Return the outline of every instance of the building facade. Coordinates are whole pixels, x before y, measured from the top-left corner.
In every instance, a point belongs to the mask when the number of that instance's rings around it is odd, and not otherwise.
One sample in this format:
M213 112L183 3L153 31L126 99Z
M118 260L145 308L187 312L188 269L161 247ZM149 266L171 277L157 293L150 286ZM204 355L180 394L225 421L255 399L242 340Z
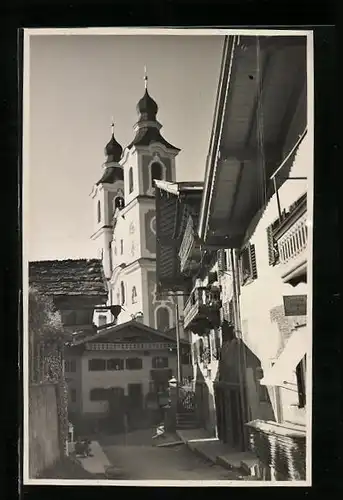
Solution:
M122 309L117 319L118 324L135 318L145 324L164 333L176 325L176 305L183 307L182 298L168 295L162 298L158 296L156 286L156 239L155 178L170 181L175 180L175 163L179 150L164 139L160 132L161 126L156 117L158 109L157 104L148 93L147 82L144 95L137 104L138 120L134 127L135 135L131 143L123 149L114 138L113 129L111 139L105 148L106 160L103 166L103 174L91 193L94 206L94 215L95 225L92 239L97 243L99 252L102 257L109 293L108 305L120 305ZM100 308L96 322L102 324L113 320L110 313L103 313ZM183 336L182 322L179 335Z
M118 432L151 425L162 420L161 406L168 404L168 382L177 371L176 339L136 321L132 320L118 325L106 325L98 329L94 335L77 337L67 346L65 371L72 397L69 406L70 418L75 424L79 432L95 432L99 431ZM188 342L181 341L181 362L185 373L192 371Z
M305 479L306 409L306 365L310 356L311 337L307 325L307 281L308 249L307 180L313 167L313 132L308 126L306 37L228 37L225 45L221 80L223 84L219 90L208 163L205 175L205 186L199 220L198 235L204 248L230 252L233 283L234 336L260 361L259 387L267 394L273 410L271 416L258 417L251 412L246 413L243 420L249 430L254 449L266 469L267 476L276 479ZM243 356L241 361L245 374L243 385L249 408L253 399L247 374L247 357Z

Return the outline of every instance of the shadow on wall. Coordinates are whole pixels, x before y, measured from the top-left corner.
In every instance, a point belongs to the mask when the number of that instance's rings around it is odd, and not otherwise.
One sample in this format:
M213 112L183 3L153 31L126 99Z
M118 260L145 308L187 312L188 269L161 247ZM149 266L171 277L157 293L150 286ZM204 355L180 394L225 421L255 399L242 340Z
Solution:
M29 390L29 474L30 478L36 478L46 469L52 466L61 458L62 452L59 441L59 427L57 407L57 389L56 384L50 383L35 385L30 385Z

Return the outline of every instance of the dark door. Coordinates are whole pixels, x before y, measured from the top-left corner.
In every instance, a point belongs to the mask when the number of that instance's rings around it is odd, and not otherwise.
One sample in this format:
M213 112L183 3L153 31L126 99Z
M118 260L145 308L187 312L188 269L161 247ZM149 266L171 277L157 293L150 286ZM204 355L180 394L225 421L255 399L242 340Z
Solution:
M125 402L124 389L119 387L109 389L108 394L108 424L110 432L122 432L124 428L124 414Z
M143 395L142 384L129 384L128 387L128 393L129 405L131 409L138 409L138 410L142 409L143 405Z

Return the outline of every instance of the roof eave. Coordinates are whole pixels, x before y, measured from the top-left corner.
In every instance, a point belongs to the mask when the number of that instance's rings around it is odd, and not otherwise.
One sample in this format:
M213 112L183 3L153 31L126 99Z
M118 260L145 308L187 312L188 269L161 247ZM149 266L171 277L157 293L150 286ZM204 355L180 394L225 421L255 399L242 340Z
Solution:
M234 53L237 41L237 36L226 36L224 43L223 54L215 108L211 137L209 151L207 159L206 166L203 195L200 210L198 225L198 235L202 241L206 241L207 235L207 228L208 216L212 200L212 187L217 165L217 159L218 151L225 114L227 98L230 88L231 75L233 64Z

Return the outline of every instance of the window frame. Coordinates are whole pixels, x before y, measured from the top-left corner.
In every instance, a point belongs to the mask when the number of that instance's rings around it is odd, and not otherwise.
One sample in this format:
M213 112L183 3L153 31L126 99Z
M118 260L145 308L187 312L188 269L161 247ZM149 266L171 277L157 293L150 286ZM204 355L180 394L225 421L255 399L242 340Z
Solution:
M240 277L240 281L242 286L243 286L252 282L258 278L256 256L256 252L255 245L249 242L248 244L244 246L240 253L239 259ZM244 267L247 263L247 262L243 263L244 256L248 260L248 268L247 273Z
M125 361L125 369L127 370L134 371L138 371L143 369L143 359L138 357L134 357L130 358L126 358ZM133 368L128 366L130 362L134 361L132 360L139 360L140 362L140 367L135 367Z
M92 358L88 360L88 371L92 371L101 372L106 371L106 359L102 358ZM101 369L95 368L97 369L91 368L92 361L94 364L94 360L95 361L99 362L100 361L104 363L104 367L105 368Z
M154 356L152 359L152 368L155 369L162 369L169 368L169 358L166 356ZM162 362L161 365L159 365L158 360L163 360L163 364ZM165 362L166 360L166 364Z
M125 363L123 358L109 358L107 359L106 360L106 371L123 371L125 368ZM119 368L109 368L110 361L111 362L115 362L120 362L117 364L121 367Z

